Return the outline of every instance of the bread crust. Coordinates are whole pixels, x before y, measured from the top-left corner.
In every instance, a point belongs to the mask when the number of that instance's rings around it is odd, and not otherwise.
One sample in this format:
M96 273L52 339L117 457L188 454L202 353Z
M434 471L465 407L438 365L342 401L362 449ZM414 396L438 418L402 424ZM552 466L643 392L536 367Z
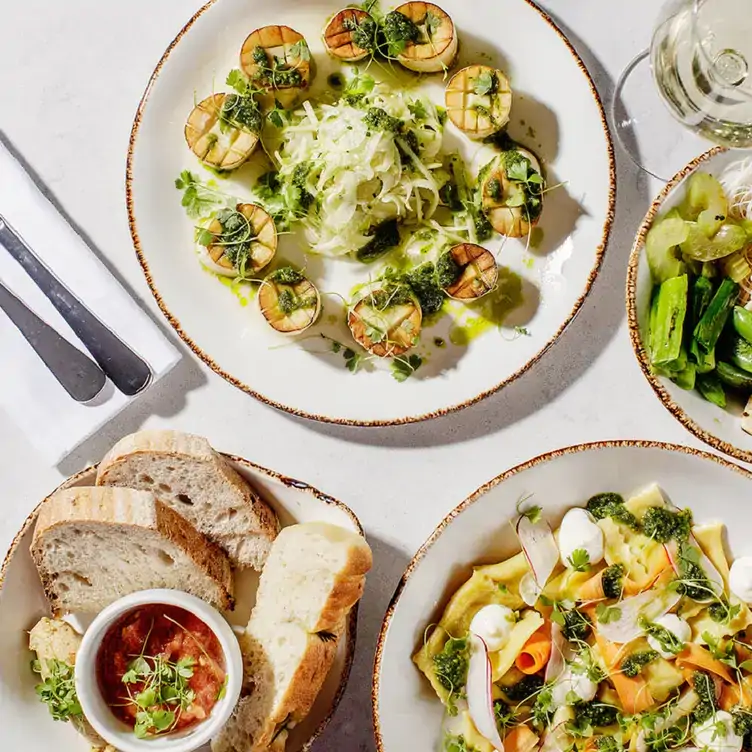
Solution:
M254 529L247 531L246 535L258 538L260 553L251 561L239 561L233 557L236 547L229 545L223 547L223 540L237 539L237 535L230 536L215 534L208 525L202 526L202 520L193 520L194 524L215 543L225 550L239 567L247 565L260 569L279 530L279 522L274 512L225 458L216 452L204 437L169 430L147 430L128 435L114 445L99 464L96 479L96 486L126 486L135 484L121 481L117 476L126 464L135 457L149 455L184 460L204 465L217 472L243 505L248 508ZM181 514L181 509L173 507L177 513Z
M106 528L112 525L133 528L134 532L149 530L158 534L186 553L196 566L216 582L220 590L220 601L215 605L229 610L234 604L233 590L234 586L230 563L223 551L195 529L188 521L160 502L149 492L117 488L75 487L56 492L43 503L38 514L30 548L31 554L53 614L58 615L62 612L60 597L55 588L54 573L48 570L42 544L45 536L58 528L78 523Z
M288 728L297 724L308 715L335 660L341 636L345 632L348 614L363 593L366 574L372 566L372 552L363 537L342 528L325 523L304 523L284 528L275 542L268 569L263 573L257 602L245 633L240 641L246 664L246 680L250 693L241 699L232 717L221 734L211 745L214 752L283 752ZM286 549L296 551L296 536L312 536L321 540L321 547L346 546L346 555L334 577L315 622L294 613L275 614L275 590L264 586L266 577L273 576L268 571ZM276 679L268 654L267 643L276 637L275 628L298 629L306 638L306 646L291 677L273 706L268 706L276 692L272 690ZM270 616L286 620L278 626L269 620Z

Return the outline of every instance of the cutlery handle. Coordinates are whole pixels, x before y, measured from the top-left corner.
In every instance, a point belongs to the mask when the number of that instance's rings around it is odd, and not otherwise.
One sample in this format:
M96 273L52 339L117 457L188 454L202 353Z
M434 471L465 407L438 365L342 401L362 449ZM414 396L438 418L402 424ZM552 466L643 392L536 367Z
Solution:
M152 375L148 364L95 316L47 267L7 223L0 216L0 245L4 246L56 308L105 373L119 390L128 396L132 396L143 390L150 383Z
M86 402L94 398L102 389L106 382L106 377L102 370L87 356L75 347L42 320L0 282L0 307L23 335L58 381L73 399L79 402Z

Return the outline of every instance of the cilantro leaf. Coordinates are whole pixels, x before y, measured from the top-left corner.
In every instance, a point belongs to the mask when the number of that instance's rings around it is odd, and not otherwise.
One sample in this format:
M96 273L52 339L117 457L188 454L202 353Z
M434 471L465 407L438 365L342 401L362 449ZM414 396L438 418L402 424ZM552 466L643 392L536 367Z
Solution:
M590 568L590 558L588 552L584 549L580 548L574 550L568 560L568 564L574 571L581 572L587 572Z
M391 368L392 374L394 379L399 382L404 382L414 374L423 363L422 358L415 354L406 357L397 357L392 361Z
M239 95L243 96L247 94L250 87L250 83L245 73L238 69L232 69L229 73L226 79L226 84L235 90Z
M491 71L485 70L475 78L473 85L473 89L476 95L483 96L493 94L498 86L498 82L494 74Z
M310 61L311 57L311 52L305 39L301 39L291 46L288 53L293 57L303 61Z

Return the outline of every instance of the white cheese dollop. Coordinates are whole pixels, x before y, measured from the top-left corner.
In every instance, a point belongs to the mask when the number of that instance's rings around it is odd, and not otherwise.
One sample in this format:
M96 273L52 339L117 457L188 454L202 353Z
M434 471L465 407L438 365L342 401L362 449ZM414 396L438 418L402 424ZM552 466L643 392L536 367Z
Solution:
M603 531L593 520L590 514L582 508L573 508L566 513L561 523L558 535L558 543L560 551L561 560L564 565L569 567L574 551L581 549L587 553L589 564L595 564L601 561L604 555L604 538Z
M730 713L720 710L704 722L695 726L693 730L693 740L699 748L713 752L740 752L744 738L734 733L733 719Z
M553 706L571 705L581 701L588 702L594 699L598 688L597 683L591 680L587 674L574 671L572 666L567 666L552 688Z
M746 603L752 603L752 557L747 556L736 559L731 565L729 579L729 586L731 591L739 598Z
M508 607L498 604L492 604L481 608L472 619L470 626L470 631L482 639L485 643L489 652L495 652L502 649L508 640L516 620L514 612Z
M687 622L683 619L674 614L669 613L656 619L654 623L664 628L675 636L680 642L684 643L690 640L691 636L691 628ZM676 657L673 653L664 650L658 640L649 635L647 639L651 648L655 650L665 659L672 659Z

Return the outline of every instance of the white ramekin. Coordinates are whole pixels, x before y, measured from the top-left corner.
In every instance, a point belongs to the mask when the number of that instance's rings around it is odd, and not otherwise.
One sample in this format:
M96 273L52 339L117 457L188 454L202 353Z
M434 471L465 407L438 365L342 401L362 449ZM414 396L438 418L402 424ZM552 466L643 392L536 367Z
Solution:
M152 589L138 592L120 599L103 610L95 619L85 633L75 663L75 683L78 696L84 715L98 734L108 743L122 752L192 752L213 739L227 722L239 698L243 680L243 661L238 641L231 627L221 614L202 600L181 591L162 589ZM227 677L225 696L216 703L209 718L195 726L178 733L139 739L134 735L133 731L115 717L105 702L100 690L97 675L97 655L107 631L121 616L137 607L150 604L162 604L180 607L200 618L216 635L224 655Z

